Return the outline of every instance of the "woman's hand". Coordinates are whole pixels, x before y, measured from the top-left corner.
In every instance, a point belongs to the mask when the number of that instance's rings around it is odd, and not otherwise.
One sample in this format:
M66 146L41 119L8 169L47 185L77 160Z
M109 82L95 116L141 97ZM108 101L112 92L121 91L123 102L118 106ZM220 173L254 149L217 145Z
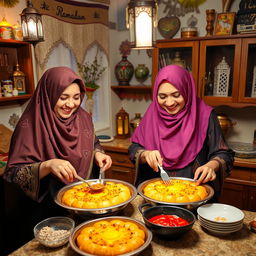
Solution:
M159 151L158 150L154 150L150 151L151 150L145 150L145 151L141 153L141 162L143 163L147 162L150 167L155 171L158 172L158 162L161 167L162 165L162 158Z
M51 159L41 163L40 168L40 178L42 178L49 174L50 173L54 174L57 177L64 182L73 182L73 181L77 174L75 169L69 161L61 159Z
M112 160L110 156L98 151L98 152L95 153L95 158L97 165L102 169L100 170L104 171L110 168L112 164Z
M196 181L197 185L211 181L215 180L216 178L216 174L215 172L219 169L220 165L217 161L210 161L204 165L199 167L195 172L194 178Z

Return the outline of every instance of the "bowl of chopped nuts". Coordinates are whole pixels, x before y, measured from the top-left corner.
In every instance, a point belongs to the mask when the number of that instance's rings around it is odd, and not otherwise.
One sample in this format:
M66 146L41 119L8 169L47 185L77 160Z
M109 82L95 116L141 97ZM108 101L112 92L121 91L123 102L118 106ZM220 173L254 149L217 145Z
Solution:
M48 218L38 223L34 228L34 235L37 241L44 245L44 246L53 248L61 246L65 244L69 241L69 237L73 231L73 230L75 226L75 221L70 218L60 216L62 217L54 217Z

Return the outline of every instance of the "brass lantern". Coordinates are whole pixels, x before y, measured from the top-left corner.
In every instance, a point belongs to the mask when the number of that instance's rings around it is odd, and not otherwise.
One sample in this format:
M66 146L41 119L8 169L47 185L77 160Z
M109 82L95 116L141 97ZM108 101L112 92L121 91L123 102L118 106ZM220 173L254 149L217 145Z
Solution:
M19 68L19 64L17 64L16 67L15 72L14 70L12 77L13 75L13 80L14 90L15 88L18 92L18 94L24 94L26 93L25 82L25 75Z
M155 42L155 29L157 26L157 2L154 0L130 0L130 1L126 10L126 25L130 32L130 37L131 47L139 49L150 49L154 46Z
M116 138L122 138L120 139L128 138L130 136L129 123L129 115L122 107L121 109L116 115Z
M27 1L27 3L28 7L23 10L21 14L21 23L23 35L23 40L25 41L32 42L34 45L39 42L44 40L43 28L42 23L42 19L41 15L38 11L38 10L33 7L31 0Z

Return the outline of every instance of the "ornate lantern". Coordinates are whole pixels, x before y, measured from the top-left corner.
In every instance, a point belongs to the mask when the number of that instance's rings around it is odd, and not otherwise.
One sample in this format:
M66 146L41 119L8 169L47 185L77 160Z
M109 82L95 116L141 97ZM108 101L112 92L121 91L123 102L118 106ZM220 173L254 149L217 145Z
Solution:
M121 109L116 115L116 138L122 138L120 139L128 138L130 136L129 123L129 115L122 107Z
M14 71L12 77L13 75L13 81L14 89L16 89L17 90L19 94L24 94L26 93L25 82L25 75L21 70L20 72L19 65L18 63L16 66L16 70Z
M126 25L130 32L130 40L132 48L145 49L149 49L153 47L155 40L155 29L157 26L157 2L154 0L130 0L130 1L126 10Z
M221 62L215 67L214 72L214 96L228 97L229 86L230 72L230 68L224 57L223 57Z
M26 41L31 42L34 44L44 40L43 28L42 23L42 18L40 13L33 6L31 0L27 1L27 3L28 7L23 10L21 14L21 23L23 35L23 40Z

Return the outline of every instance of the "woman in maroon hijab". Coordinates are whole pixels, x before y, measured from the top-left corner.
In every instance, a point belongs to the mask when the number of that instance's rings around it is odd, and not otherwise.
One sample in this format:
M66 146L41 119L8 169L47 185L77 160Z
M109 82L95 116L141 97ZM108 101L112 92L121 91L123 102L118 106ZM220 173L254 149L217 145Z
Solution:
M155 177L159 177L157 163L164 167L170 176L184 177L196 179L198 184L203 183L210 182L215 190L215 196L218 197L220 192L224 173L228 174L232 168L234 152L227 147L216 114L213 109L196 96L196 91L194 81L192 76L188 71L181 67L176 65L169 65L160 70L156 78L153 94L153 101L146 112L142 120L131 138L132 144L129 148L130 159L136 163L137 169L137 183Z
M85 87L83 82L77 74L67 67L56 67L48 70L44 73L38 84L35 92L19 121L13 135L9 152L9 160L4 175L6 181L6 191L7 201L6 210L14 219L18 218L19 222L24 222L27 226L25 227L32 235L33 225L41 219L58 214L62 214L61 211L53 201L54 196L59 189L66 184L76 181L76 175L78 174L86 179L96 176L93 172L93 164L95 163L104 171L110 167L112 162L111 158L104 153L95 135L91 116L84 110L80 106L85 94ZM28 220L35 220L32 222Z

